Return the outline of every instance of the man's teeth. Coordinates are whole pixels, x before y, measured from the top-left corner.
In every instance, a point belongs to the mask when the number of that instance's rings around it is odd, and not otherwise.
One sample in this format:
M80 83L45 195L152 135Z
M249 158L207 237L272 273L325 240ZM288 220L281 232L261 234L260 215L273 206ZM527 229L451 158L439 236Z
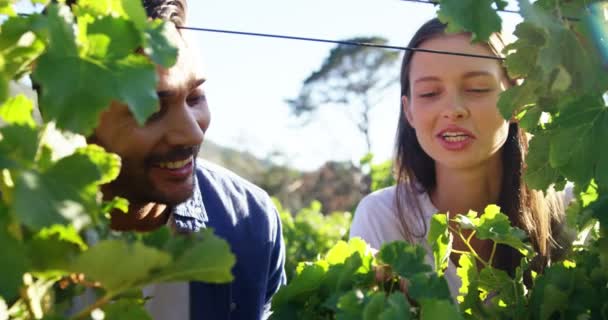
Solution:
M177 169L183 167L191 162L191 158L190 158L183 160L179 161L167 162L160 162L159 165L160 168Z

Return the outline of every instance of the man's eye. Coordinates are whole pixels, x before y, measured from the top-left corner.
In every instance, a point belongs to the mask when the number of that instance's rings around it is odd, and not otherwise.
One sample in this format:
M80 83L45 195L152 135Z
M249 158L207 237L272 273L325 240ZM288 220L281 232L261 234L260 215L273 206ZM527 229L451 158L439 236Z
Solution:
M489 92L493 89L487 88L470 88L472 89L468 89L467 91L475 93L482 93Z
M420 93L419 96L421 98L430 98L435 96L439 94L438 93L433 91L434 92L428 92Z
M150 123L159 120L164 115L165 111L166 108L165 108L161 106L160 109L151 115L146 119L146 123Z
M195 95L197 96L188 97L187 100L188 105L192 106L197 105L205 101L206 99L205 95Z

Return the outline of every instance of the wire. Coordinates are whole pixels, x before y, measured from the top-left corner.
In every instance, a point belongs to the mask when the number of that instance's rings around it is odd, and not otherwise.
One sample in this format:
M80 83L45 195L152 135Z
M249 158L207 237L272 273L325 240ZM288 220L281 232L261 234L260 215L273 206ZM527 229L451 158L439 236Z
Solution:
M459 56L499 60L504 60L504 58L495 56L487 55L468 54L468 53L446 51L417 48L405 47L362 42L339 40L334 40L296 36L272 34L237 31L205 28L195 27L183 26L178 28L180 29L207 32L229 34L250 36L274 38L294 40L327 43L378 48L405 51L421 52Z

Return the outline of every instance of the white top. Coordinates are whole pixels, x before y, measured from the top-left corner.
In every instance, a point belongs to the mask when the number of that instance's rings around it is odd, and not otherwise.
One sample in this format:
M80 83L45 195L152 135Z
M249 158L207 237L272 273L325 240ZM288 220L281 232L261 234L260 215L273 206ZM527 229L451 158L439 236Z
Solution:
M396 187L392 186L374 192L363 198L356 209L350 232L350 237L359 237L366 241L374 250L379 250L384 243L395 241L402 241L407 240L403 237L401 223L396 214L397 210L395 202L395 197ZM419 193L418 200L425 221L420 221L419 217L413 209L406 211L405 220L414 235L425 235L420 238L415 238L415 243L423 246L426 251L425 262L434 268L434 259L431 247L427 244L426 237L429 231L431 218L435 213L439 212L432 203L427 193ZM448 266L445 272L445 278L447 281L451 296L455 299L458 295L461 284L460 278L456 275L456 267L449 258L448 261ZM402 208L412 207L403 201Z
M396 212L395 198L396 186L392 186L374 192L363 198L356 209L350 232L350 238L359 237L366 241L374 250L379 250L384 243L395 241L404 241L401 224ZM434 261L433 252L426 239L430 226L431 216L440 211L432 203L427 193L420 193L417 198L425 221L421 221L414 209L406 211L404 218L414 235L425 235L421 238L416 238L414 243L422 245L426 251L425 262L434 268ZM448 266L444 274L452 297L456 299L462 282L456 273L456 265L448 258ZM573 198L573 184L566 184L565 192L557 192L562 197L565 208ZM402 202L402 208L412 208L410 204Z

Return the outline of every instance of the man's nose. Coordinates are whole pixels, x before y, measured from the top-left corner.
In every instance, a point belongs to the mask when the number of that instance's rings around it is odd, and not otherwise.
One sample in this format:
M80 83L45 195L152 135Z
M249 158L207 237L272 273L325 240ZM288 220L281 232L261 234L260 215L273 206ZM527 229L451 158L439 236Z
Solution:
M169 122L169 129L166 136L168 144L172 146L181 146L188 147L201 145L204 139L204 132L206 129L205 119L198 119L207 115L202 115L196 112L186 104L183 106L175 109L172 116L167 119Z

